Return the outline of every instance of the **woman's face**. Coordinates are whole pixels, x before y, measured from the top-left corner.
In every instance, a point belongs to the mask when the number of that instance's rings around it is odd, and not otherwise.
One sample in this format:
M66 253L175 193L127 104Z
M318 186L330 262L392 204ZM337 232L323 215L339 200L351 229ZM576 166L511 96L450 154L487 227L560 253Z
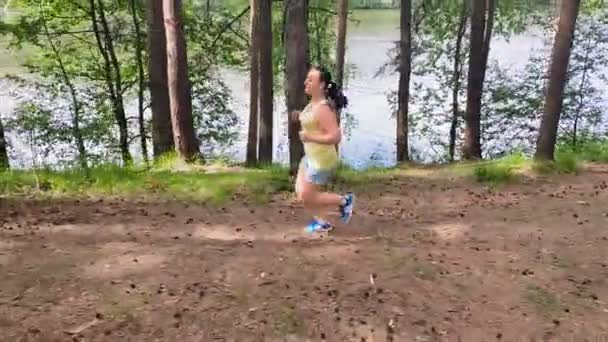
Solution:
M324 89L324 84L320 80L320 72L313 68L308 73L305 82L305 93L310 96L318 95L323 93Z

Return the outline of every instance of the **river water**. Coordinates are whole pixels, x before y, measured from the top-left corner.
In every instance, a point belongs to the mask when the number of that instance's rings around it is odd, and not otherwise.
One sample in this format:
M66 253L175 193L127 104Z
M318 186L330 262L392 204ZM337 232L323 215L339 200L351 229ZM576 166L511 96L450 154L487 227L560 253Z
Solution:
M378 70L387 62L389 52L399 38L399 12L394 10L364 10L355 12L354 19L360 19L359 24L351 23L348 31L346 61L350 68L354 69L346 85L345 93L349 99L348 113L356 120L354 126L345 137L340 147L342 159L354 168L363 168L375 166L390 166L395 164L396 147L395 143L396 126L387 97L389 92L397 89L399 73L387 73L377 76ZM543 46L543 39L539 32L531 30L523 34L510 37L508 41L497 36L492 42L491 59L497 59L503 65L512 67L513 72L523 68L533 50ZM226 79L234 94L248 94L249 85L241 81L247 76L228 72ZM288 156L286 150L287 139L283 130L275 133L275 159L285 161ZM286 112L283 98L276 98L275 127L285 127ZM246 119L248 102L248 98L245 96L236 98L235 107L239 113L246 113L242 117ZM430 144L424 139L410 141L417 150L428 150ZM244 158L244 141L239 144L237 158ZM411 110L417 110L414 105Z
M341 145L341 156L346 163L358 169L373 166L389 166L395 164L395 121L392 117L387 97L388 92L396 90L398 83L398 73L389 73L376 77L377 71L388 59L389 51L399 37L399 23L398 10L364 10L355 12L354 19L360 20L359 24L350 23L347 39L347 63L353 71L346 86L345 92L349 99L348 113L356 120L354 126L346 136ZM495 59L503 66L509 66L515 74L525 66L532 51L543 46L544 39L538 30L531 29L524 33L512 36L508 40L497 36L492 42L490 59ZM233 93L234 99L232 106L240 118L240 137L237 143L224 151L231 157L238 160L244 159L248 108L249 85L245 74L225 69L221 75ZM277 95L275 101L274 138L275 144L274 157L276 161L284 162L288 159L286 129L286 116L283 96ZM10 140L13 146L13 157L21 161L17 164L32 165L27 161L31 156L18 137L11 135ZM5 86L0 87L0 114L4 117L10 115L15 105L15 100L8 95L8 86L5 81ZM424 136L411 142L416 149L424 151L430 147ZM135 106L130 106L129 111L136 112ZM411 110L416 111L415 105Z

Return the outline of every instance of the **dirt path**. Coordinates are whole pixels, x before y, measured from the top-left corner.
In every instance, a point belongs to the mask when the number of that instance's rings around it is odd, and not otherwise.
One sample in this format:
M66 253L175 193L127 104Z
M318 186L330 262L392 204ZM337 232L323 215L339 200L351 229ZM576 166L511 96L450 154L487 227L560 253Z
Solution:
M0 340L5 341L453 341L608 341L608 174L600 169L577 176L535 181L494 190L463 180L451 180L441 177L389 178L363 192L353 225L326 237L311 238L300 232L306 216L285 198L279 198L269 207L238 207L212 208L174 203L147 204L121 201L41 202L1 202L0 216Z

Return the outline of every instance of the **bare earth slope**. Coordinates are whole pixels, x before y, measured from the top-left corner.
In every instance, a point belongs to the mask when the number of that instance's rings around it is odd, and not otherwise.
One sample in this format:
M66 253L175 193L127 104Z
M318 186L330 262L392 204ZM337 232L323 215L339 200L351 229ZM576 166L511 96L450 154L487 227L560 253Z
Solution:
M597 341L608 337L608 171L597 167L578 176L551 177L493 189L462 179L449 179L431 171L418 176L388 177L359 191L359 204L354 222L325 237L310 237L300 231L307 217L287 196L279 196L267 207L230 204L223 209L180 203L141 203L117 200L65 201L32 201L2 200L0 210L0 341L468 341Z

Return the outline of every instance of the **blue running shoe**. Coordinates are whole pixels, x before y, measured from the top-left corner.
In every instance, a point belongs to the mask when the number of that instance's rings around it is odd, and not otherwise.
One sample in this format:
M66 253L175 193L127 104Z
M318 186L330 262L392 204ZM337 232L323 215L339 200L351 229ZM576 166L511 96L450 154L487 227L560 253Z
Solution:
M330 232L332 229L333 231L333 227L330 223L326 222L322 222L316 219L315 219L306 227L306 231L309 233L319 233Z
M340 207L341 218L344 223L348 224L352 218L353 214L354 205L355 201L355 197L353 193L346 193L348 194L344 196L345 202L345 204Z

